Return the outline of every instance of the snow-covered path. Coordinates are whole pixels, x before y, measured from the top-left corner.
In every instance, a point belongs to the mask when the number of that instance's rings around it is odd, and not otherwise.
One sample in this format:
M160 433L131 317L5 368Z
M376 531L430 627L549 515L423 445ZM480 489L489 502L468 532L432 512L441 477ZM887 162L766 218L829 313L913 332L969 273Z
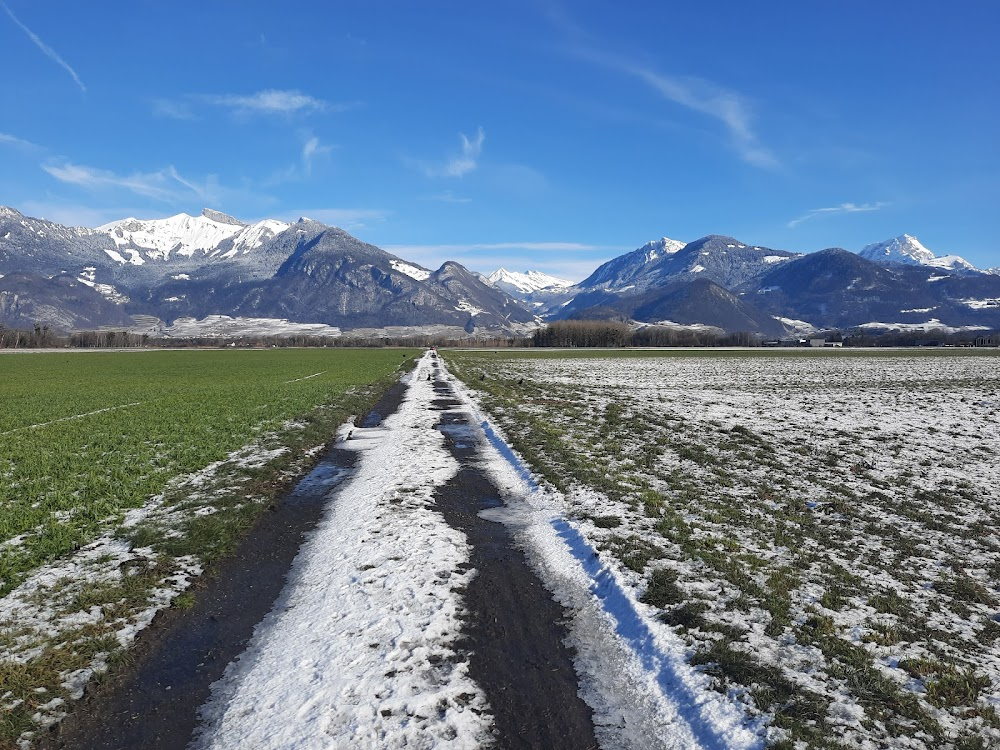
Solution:
M196 746L207 748L357 748L434 747L477 748L489 743L490 720L483 693L467 675L467 666L451 645L460 631L458 587L467 586L474 572L462 568L470 555L463 535L449 527L433 507L434 490L456 474L459 467L445 447L443 434L435 429L438 415L427 407L434 396L428 376L431 361L425 357L411 375L411 385L399 410L374 429L354 429L344 445L361 453L356 475L341 489L330 511L296 559L285 590L269 617L259 626L245 654L228 669L203 712L205 730Z
M283 593L240 659L230 665L203 711L203 728L194 746L202 750L234 748L470 748L494 745L499 726L483 686L472 679L468 646L464 588L477 586L477 571L468 563L477 557L454 512L445 507L457 476L471 468L487 477L506 505L479 513L479 517L503 524L568 616L566 643L574 648L580 695L593 711L593 731L602 748L749 749L763 747L761 729L750 727L737 703L707 689L708 679L685 663L685 646L662 625L650 623L574 525L563 517L561 497L540 487L464 389L446 374L434 354L421 358L399 410L375 429L356 429L340 445L360 451L356 474L337 491L327 515L298 555ZM532 617L530 606L513 616ZM527 696L543 704L548 695Z

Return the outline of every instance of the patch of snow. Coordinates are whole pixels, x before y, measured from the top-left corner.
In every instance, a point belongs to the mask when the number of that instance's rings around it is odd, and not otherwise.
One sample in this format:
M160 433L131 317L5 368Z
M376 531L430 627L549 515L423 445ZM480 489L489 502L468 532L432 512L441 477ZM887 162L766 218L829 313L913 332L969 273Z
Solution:
M195 217L182 213L165 219L141 220L130 218L100 226L96 230L109 236L121 250L134 252L136 256L156 260L169 260L172 255L189 258L197 254L210 256L220 254L220 245L226 243L229 249L219 257L230 257L240 252L248 252L291 225L275 220L266 220L249 226L227 220L220 221L205 215ZM217 217L223 216L212 212L206 212ZM140 264L134 258L131 263Z
M391 264L393 269L410 277L419 281L423 281L429 278L431 272L400 260L392 259Z
M934 318L924 323L893 323L871 322L860 325L859 328L895 330L906 331L920 331L941 330L947 333L954 333L965 331L990 330L988 326L975 325L967 326L951 326L944 324L938 319Z
M316 323L298 323L282 319L233 317L222 315L211 315L199 320L189 317L176 319L172 325L162 330L160 334L169 338L208 337L231 338L237 337L278 336L300 335L333 337L341 335L341 330L337 327ZM171 298L172 302L181 298Z
M878 262L885 262L912 265L921 265L952 270L960 270L973 271L977 270L973 265L957 255L938 256L921 244L916 237L908 234L903 234L895 238L866 246L858 253L861 257Z
M818 330L815 326L805 321L776 316L773 315L774 319L796 332L805 333L811 333Z
M977 310L993 308L1000 308L1000 299L996 298L987 298L985 299L965 299L961 300L962 304Z
M706 269L705 267L699 264L694 266L690 269L691 274L692 273L699 273L705 271Z
M467 312L474 316L479 314L483 311L481 309L476 307L467 301L465 300L460 300L458 304L455 308L457 310Z
M567 503L561 492L543 486L506 441L501 431L476 405L470 392L456 381L456 389L482 430L486 469L503 493L505 506L481 512L482 517L506 524L526 551L535 570L560 603L571 612L568 643L574 648L576 669L581 678L581 695L594 711L595 733L602 748L727 748L733 750L763 748L764 741L760 728L752 725L737 702L710 689L710 677L687 663L687 644L664 624L658 622L613 569L606 565L576 522L563 516Z
M790 256L783 256L769 255L763 257L762 259L763 263L772 264L783 262L792 259Z
M516 292L527 294L544 290L560 289L572 286L574 282L552 276L536 270L530 270L524 273L508 271L504 268L500 268L486 277L487 282L493 286L509 292Z

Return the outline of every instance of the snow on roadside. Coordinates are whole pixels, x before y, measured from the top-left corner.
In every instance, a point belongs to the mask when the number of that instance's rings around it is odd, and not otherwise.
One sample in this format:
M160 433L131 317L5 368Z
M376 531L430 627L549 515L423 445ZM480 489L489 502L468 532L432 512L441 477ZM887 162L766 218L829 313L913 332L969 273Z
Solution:
M236 748L422 747L479 748L491 742L489 709L484 695L451 645L460 630L460 592L475 574L467 568L469 550L464 534L448 526L434 507L434 490L457 474L459 466L445 447L444 437L435 427L439 415L428 407L436 395L427 379L431 360L426 354L412 374L408 392L398 411L376 429L353 429L341 446L359 452L356 474L341 487L328 512L295 560L285 590L269 615L257 628L247 651L229 667L202 711L203 726L195 746L204 750Z
M484 467L504 495L505 506L480 513L485 518L509 525L543 582L570 614L568 643L576 650L575 667L581 678L581 695L594 711L595 732L602 749L635 748L746 750L764 747L764 725L751 723L737 701L710 690L710 679L687 663L687 645L667 627L645 614L648 609L601 559L574 522L564 518L565 501L557 491L543 487L506 441L501 432L479 408L475 398L461 382L453 378L456 393L465 401L483 432Z

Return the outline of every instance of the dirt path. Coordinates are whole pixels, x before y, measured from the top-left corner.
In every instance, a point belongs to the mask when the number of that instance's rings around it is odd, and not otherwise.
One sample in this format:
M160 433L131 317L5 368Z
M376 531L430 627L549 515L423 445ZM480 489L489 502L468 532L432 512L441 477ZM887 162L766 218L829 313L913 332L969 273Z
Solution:
M357 457L354 452L332 447L308 476L250 531L233 556L222 562L215 574L196 583L196 602L190 610L168 609L159 613L151 626L142 632L131 652L132 664L112 680L88 689L86 697L76 705L75 713L59 725L58 734L44 746L68 750L182 750L187 747L198 722L198 709L209 697L210 685L221 677L227 665L244 650L256 626L270 610L285 584L286 575L307 534L320 520L330 491L348 476ZM402 383L389 390L365 420L365 426L374 426L397 408L406 390Z
M565 646L564 613L529 567L504 525L480 518L479 511L500 505L499 492L477 465L480 448L469 420L436 361L425 361L423 371L433 376L434 400L421 400L422 429L443 432L448 453L458 464L457 472L428 491L429 504L420 511L440 516L467 544L469 562L460 564L452 580L460 579L464 570L475 569L475 575L457 590L460 631L442 634L452 655L434 683L447 681L447 670L467 674L488 703L487 714L474 708L482 698L469 698L465 722L475 721L469 709L486 721L487 737L500 748L562 748L580 750L597 747L590 709L580 698L571 653ZM318 468L256 528L212 579L202 583L192 610L168 610L139 640L133 667L125 674L91 692L78 707L79 718L67 720L49 746L66 750L136 748L171 750L188 747L199 724L199 714L229 664L240 655L252 666L265 658L245 651L257 625L270 616L281 627L282 610L297 611L298 602L282 589L304 535L324 517L328 496L335 507L344 491L330 495L331 488L349 472L360 453L334 447ZM322 685L302 703L280 703L269 721L286 721L309 738L295 747L386 747L410 743L391 734L365 735L368 741L347 743L329 728L330 721L351 722L335 691ZM368 685L369 673L383 670L366 669L364 686L350 690L349 701L392 722L385 695L392 692L395 671L387 663L383 685ZM306 662L294 646L280 651L277 658L287 660L286 672L308 671L313 682L344 678L336 662ZM367 650L381 623L375 622L369 630L338 633L317 622L313 638L343 641L333 648L349 654ZM397 386L362 425L372 429L395 411L405 396L406 386ZM255 748L284 748L289 734L259 734ZM419 565L421 549L387 549L391 561L409 553L411 565ZM377 550L386 545L387 526L368 527ZM248 746L245 740L228 738L222 723L220 746ZM472 747L483 744L480 734L474 745L464 740L455 746ZM391 506L388 513L397 515L413 509ZM406 609L411 603L394 599L390 603ZM322 714L313 731L310 716ZM331 598L327 607L337 609L340 600ZM356 561L361 572L375 567ZM354 575L351 589L365 583ZM422 715L418 708L416 720L435 722ZM258 686L266 700L271 688ZM423 457L414 454L408 460L419 463Z
M476 439L469 413L463 412L450 384L440 379L435 382L436 399L433 408L443 410L439 427L446 435L449 449L462 466L458 474L438 491L437 503L449 524L464 531L472 548L470 563L478 573L462 597L468 613L460 646L470 653L470 674L484 690L493 712L495 730L501 747L579 750L597 747L590 708L580 698L571 652L563 645L567 634L563 624L566 614L528 565L523 551L516 547L505 525L479 517L480 511L502 505L499 491L476 465L482 446Z

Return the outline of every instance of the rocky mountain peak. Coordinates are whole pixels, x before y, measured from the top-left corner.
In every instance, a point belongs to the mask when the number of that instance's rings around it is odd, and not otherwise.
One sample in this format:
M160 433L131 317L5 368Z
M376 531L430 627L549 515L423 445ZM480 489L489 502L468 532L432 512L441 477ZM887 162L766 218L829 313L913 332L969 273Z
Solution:
M246 226L246 223L227 214L208 208L202 208L201 216L217 223L226 224L236 226Z

